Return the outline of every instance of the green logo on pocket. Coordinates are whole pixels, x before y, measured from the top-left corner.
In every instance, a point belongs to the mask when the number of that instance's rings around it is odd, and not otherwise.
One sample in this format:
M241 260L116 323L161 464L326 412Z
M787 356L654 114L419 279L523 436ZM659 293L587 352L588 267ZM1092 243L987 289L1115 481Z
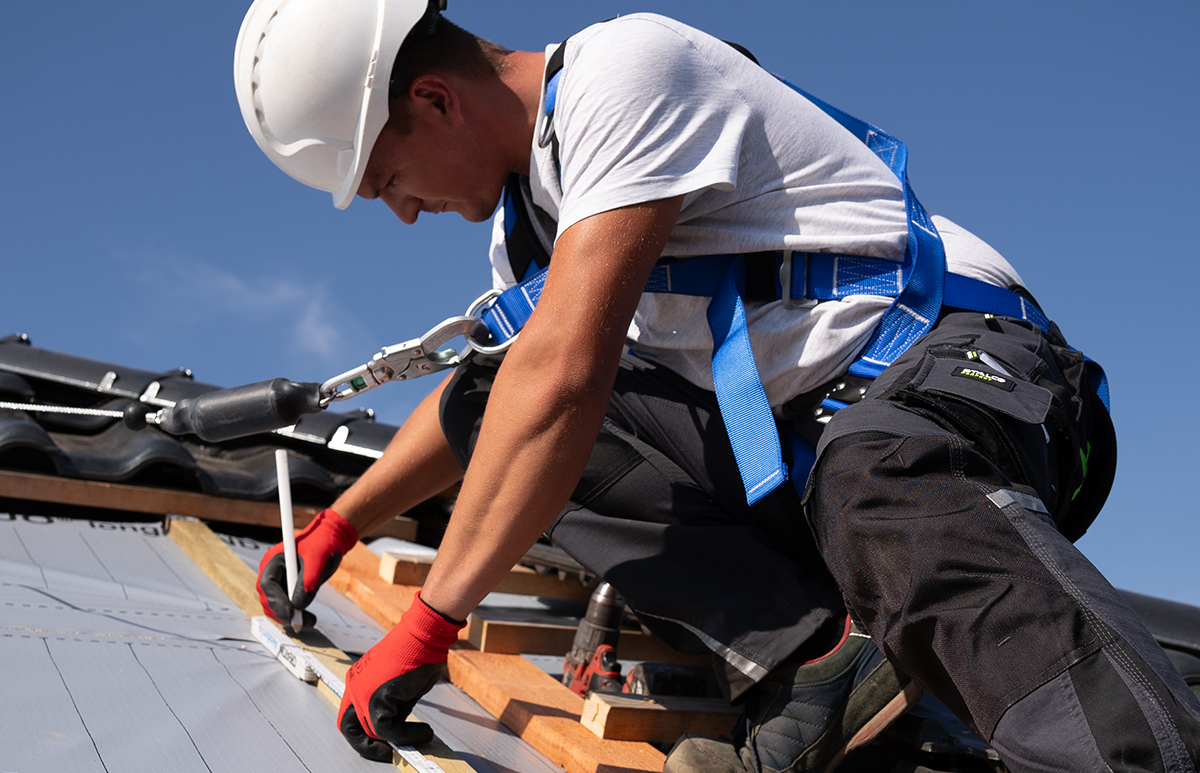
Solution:
M952 371L952 375L960 377L967 378L980 382L1008 391L1012 391L1015 385L1011 379L976 368L968 367L960 367Z

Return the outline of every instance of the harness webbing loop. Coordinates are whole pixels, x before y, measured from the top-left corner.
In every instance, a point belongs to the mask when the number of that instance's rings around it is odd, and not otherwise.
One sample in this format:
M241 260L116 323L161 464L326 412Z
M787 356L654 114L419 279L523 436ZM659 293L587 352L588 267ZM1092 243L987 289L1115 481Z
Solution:
M726 273L707 310L707 320L713 336L712 367L716 396L744 485L748 504L752 505L787 479L789 471L783 461L779 438L770 405L760 378L750 341L745 310L733 267Z

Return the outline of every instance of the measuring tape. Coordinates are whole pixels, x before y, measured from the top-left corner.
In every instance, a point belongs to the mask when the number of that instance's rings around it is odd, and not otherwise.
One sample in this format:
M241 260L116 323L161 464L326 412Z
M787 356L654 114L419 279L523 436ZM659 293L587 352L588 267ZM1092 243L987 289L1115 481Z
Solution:
M345 691L344 681L336 676L327 666L311 653L292 643L279 627L264 616L253 616L251 620L251 634L296 677L307 682L323 681L340 699ZM389 742L393 749L412 767L420 773L446 773L441 767L410 746L400 746Z

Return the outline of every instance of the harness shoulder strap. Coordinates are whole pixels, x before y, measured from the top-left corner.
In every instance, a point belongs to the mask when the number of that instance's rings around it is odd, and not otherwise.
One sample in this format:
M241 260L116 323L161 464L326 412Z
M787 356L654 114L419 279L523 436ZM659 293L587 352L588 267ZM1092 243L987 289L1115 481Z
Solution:
M531 218L528 185L528 178L515 174L509 175L505 185L504 202L505 228L505 246L512 274L517 282L522 282L549 265L550 255L538 237Z
M540 148L549 145L556 170L560 169L558 140L554 125L554 116L557 97L557 90L560 77L563 69L568 38L563 41L551 55L546 64L543 87L544 99L544 107L541 125L537 139Z
M948 282L944 249L933 221L916 198L906 178L907 150L903 143L874 126L849 115L781 79L862 141L894 172L903 187L908 226L907 250L895 280L887 278L898 271L895 263L856 256L804 255L803 276L797 280L792 252L781 253L779 297L793 306L865 292L896 298L849 372L872 380L933 327L948 292L952 305L1013 316L1013 308L1042 327L1048 322L1038 309L1027 311L1025 301L1012 292L960 276ZM713 374L715 389L750 505L788 479L774 418L760 379L750 344L744 304L749 276L763 273L749 270L747 256L723 255L668 262L650 278L646 291L711 296L707 317L714 341ZM535 308L545 279L544 269L499 296L483 317L496 339L503 341L515 336ZM556 168L559 164L554 114L567 41L548 60L545 77L544 113L538 133L539 146L551 146ZM839 271L855 276L852 291L839 290ZM829 295L821 297L823 266L829 266ZM890 284L896 291L881 292Z

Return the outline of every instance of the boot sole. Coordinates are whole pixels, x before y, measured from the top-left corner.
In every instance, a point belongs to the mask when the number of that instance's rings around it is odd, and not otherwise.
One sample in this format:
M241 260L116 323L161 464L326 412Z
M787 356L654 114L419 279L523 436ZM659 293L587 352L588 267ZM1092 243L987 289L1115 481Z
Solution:
M911 682L856 733L825 768L824 773L833 773L848 753L873 741L897 719L922 699L924 691L915 681Z

